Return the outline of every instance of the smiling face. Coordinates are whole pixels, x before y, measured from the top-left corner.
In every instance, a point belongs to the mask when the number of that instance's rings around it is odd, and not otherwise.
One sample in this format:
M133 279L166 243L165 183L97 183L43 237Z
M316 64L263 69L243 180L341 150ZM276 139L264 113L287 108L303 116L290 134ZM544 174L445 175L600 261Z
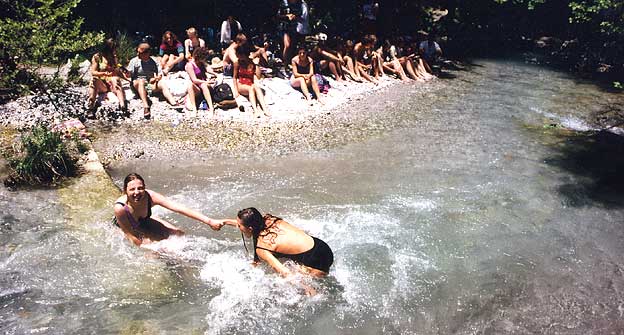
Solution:
M145 186L142 180L136 179L134 179L128 183L126 189L126 193L128 200L128 202L134 203L138 203L139 202L144 198L145 194Z

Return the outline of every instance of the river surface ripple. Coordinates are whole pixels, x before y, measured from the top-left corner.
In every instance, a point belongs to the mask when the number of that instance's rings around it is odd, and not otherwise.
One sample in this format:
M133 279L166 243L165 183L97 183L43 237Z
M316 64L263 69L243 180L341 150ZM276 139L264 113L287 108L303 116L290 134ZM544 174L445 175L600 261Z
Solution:
M304 297L296 287L280 279L264 266L253 267L236 230L229 227L218 233L162 209L153 211L185 229L188 235L152 245L159 253L129 246L107 220L68 222L49 191L0 192L0 331L9 334L105 334L110 333L205 334L620 334L624 329L624 279L622 271L624 202L618 192L599 192L598 177L577 166L576 134L560 128L591 129L586 116L623 98L554 71L517 62L482 60L466 71L453 72L456 78L431 84L431 90L399 86L387 108L393 122L382 121L371 136L287 154L211 159L199 163L182 160L162 162L135 161L112 168L111 174L118 186L129 171L143 174L149 187L214 217L233 217L238 209L250 206L278 215L329 243L337 258L328 278L310 282L320 293L313 298Z

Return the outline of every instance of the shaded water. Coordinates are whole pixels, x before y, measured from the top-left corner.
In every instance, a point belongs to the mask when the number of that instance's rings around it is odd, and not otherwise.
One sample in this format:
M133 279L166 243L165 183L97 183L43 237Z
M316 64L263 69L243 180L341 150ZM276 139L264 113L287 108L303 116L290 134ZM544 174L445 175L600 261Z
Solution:
M74 334L96 333L225 334L618 334L624 332L624 278L622 272L624 201L614 187L590 188L597 177L572 158L578 146L590 151L593 142L576 142L573 133L543 125L560 124L582 130L590 127L585 119L589 112L622 99L556 72L511 61L481 61L470 71L456 73L456 80L435 82L435 94L406 96L395 107L405 111L405 125L356 143L329 149L282 156L210 159L204 162L132 163L110 171L118 185L126 174L135 170L146 178L149 187L214 217L234 216L238 209L251 206L276 214L328 242L337 258L328 278L311 282L321 293L310 299L264 266L252 267L236 231L230 227L218 232L157 208L154 212L187 230L187 236L153 244L158 253L130 247L104 218L88 222L66 222L62 210L41 191L14 193L0 190L0 284L0 329L3 333ZM107 208L93 217L107 217Z

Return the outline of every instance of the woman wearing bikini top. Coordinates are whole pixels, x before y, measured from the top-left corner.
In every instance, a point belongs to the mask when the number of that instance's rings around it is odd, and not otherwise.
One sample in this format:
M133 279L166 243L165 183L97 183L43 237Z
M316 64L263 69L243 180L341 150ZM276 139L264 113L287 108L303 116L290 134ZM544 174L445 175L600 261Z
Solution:
M165 239L172 235L182 235L185 233L175 226L159 218L151 217L151 207L159 205L173 211L199 221L210 226L214 230L218 230L225 224L221 221L212 219L202 214L183 205L175 203L164 196L154 191L146 189L144 180L139 174L131 173L124 180L123 191L125 194L118 198L114 205L114 223L121 228L127 238L137 246L148 243Z
M268 214L263 215L254 207L239 210L236 219L223 220L222 223L238 227L242 234L249 238L252 238L254 251L254 259L256 263L262 260L269 264L273 269L286 278L294 273L277 258L284 258L292 260L298 264L298 271L317 277L323 277L328 273L334 259L332 250L324 241L309 235L299 228L278 217Z

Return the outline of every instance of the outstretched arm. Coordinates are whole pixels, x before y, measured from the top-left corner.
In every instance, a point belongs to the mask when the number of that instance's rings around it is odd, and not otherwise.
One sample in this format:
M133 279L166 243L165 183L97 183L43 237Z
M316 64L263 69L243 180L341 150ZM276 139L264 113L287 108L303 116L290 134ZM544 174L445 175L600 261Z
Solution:
M224 225L198 212L183 205L170 200L164 196L154 191L149 191L151 197L154 205L159 205L177 213L184 215L188 217L196 220L208 225L214 230L218 230Z

